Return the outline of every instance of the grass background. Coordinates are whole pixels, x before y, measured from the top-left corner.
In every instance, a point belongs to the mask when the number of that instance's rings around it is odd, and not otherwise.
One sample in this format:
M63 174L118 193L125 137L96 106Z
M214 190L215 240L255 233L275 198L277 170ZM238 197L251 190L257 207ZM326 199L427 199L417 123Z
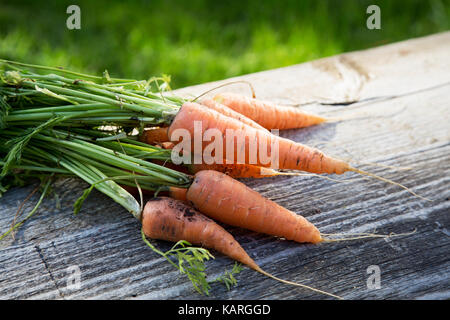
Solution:
M269 0L229 1L184 0L114 1L110 0L82 1L68 0L50 1L0 0L0 57L31 63L68 67L81 72L100 73L107 68L112 76L143 79L164 73L172 76L172 87L176 88L294 64L344 52L366 48L443 31L450 29L450 0L367 1L363 0L311 0L273 1ZM381 9L381 30L367 30L366 25L366 7L376 3ZM75 3L81 7L81 30L70 30L66 28L67 13L65 8Z

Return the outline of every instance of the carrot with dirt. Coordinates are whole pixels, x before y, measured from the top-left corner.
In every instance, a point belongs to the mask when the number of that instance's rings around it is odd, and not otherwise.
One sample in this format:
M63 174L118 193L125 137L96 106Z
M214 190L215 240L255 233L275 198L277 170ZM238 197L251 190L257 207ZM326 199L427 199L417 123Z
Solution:
M194 174L203 170L215 170L226 174L234 178L264 178L284 175L295 176L316 176L334 181L338 181L331 178L310 173L286 172L281 172L271 168L246 164L219 164L215 163L209 164L204 163L198 164L191 163L193 164L176 165L170 162L169 158L165 161L157 160L153 160L153 162L161 165L181 172ZM167 141L165 146L156 144L154 146L164 149L173 149L175 144Z
M205 150L211 142L202 140L200 144L200 151L196 149L195 136L203 137L205 130L213 128L218 131L221 141L218 145L222 156L222 160L227 164L245 164L282 169L298 170L318 174L342 174L346 172L355 172L359 174L366 175L400 187L414 195L423 199L430 200L418 195L407 187L393 181L353 167L347 162L327 155L315 148L284 138L277 136L266 131L257 129L199 104L188 102L181 107L168 129L169 138L175 143L179 143L181 139L175 133L180 129L189 133L186 141L182 141L181 150L176 147L172 150L175 154L180 151L187 145L193 154L201 152L202 157Z
M339 181L325 176L321 176L313 173L283 172L271 168L247 164L220 164L216 163L208 164L204 163L198 164L193 163L181 165L176 165L170 162L170 157L166 161L158 160L153 160L153 162L161 165L181 172L194 174L203 170L215 170L226 174L234 178L264 178L284 175L293 176L315 176L326 179L341 182ZM176 145L171 142L164 142L165 145L154 144L154 146L164 149L172 149Z
M269 102L263 101L237 94L231 93L220 93L215 96L214 100L253 120L268 130L273 129L277 129L281 130L286 129L303 128L319 124L328 120L317 115L307 113L295 107L282 106Z
M203 105L224 115L238 120L250 126L260 129L265 130L264 128L254 121L239 113L211 99L203 99L200 103ZM168 132L167 133L168 127L152 127L154 128L145 129L140 136L140 141L153 145L156 144L160 144L169 141Z
M159 198L154 198L147 202L142 214L142 230L145 235L150 238L170 241L175 242L182 240L188 241L190 243L213 249L239 262L264 275L283 283L301 287L337 298L342 299L335 295L301 284L284 280L277 277L261 269L229 232L212 220L183 202L168 198L163 197Z
M276 136L268 132L251 127L235 119L226 116L214 110L205 107L197 103L192 103L188 102L183 104L168 129L168 134L172 142L177 143L181 141L175 141L174 134L177 129L187 130L191 137L202 136L207 129L214 128L222 135L220 137L223 141L222 145L222 150L223 159L230 163L239 163L239 157L243 157L242 163L268 167L277 165L281 169L289 169L305 171L315 173L332 173L341 174L347 171L351 168L348 164L343 161L326 156L318 150L282 137ZM278 164L274 163L264 163L260 160L273 154L263 154L262 151L271 151L271 148L276 142L279 147L279 159ZM191 143L191 149L196 152L193 138L187 141ZM210 142L208 141L202 141L202 152ZM242 138L244 146L238 146L238 138ZM229 156L230 150L227 154L227 147L233 151L231 160ZM266 146L268 150L262 150L261 146ZM227 135L227 131L235 135ZM195 128L195 124L198 124L198 129ZM255 147L252 150L253 142Z
M244 184L232 178L227 175L216 171L208 170L198 172L195 177L186 194L187 200L191 202L199 211L218 221L234 226L240 227L262 233L281 237L298 242L320 243L323 240L319 231L314 225L301 216L264 197Z
M304 217L293 212L264 197L259 193L242 183L223 173L211 170L205 170L197 173L187 190L186 199L199 211L211 218L229 225L239 227L257 232L274 236L301 243L315 243L352 240L355 238L342 238L336 239L326 238L335 234L327 234L325 238L318 229ZM357 238L390 237L384 235L368 234L355 234Z
M152 160L154 162L182 172L194 174L203 170L213 170L225 173L234 178L262 178L271 177L279 175L297 175L294 173L282 173L270 168L243 164L219 164L215 163L209 164L204 163L198 164L184 164L187 170L181 165L175 165L170 162L170 158L165 161ZM163 149L173 149L175 144L171 142L165 142L165 146L149 142L149 141L153 141L145 136L145 131L141 138L142 141Z
M229 233L215 222L189 206L185 203L166 197L156 197L148 201L144 208L142 216L142 225L143 231L147 237L154 239L158 239L176 242L183 239L193 244L211 248L228 256L237 261L249 266L254 269L257 268L256 263L248 256L244 250Z
M225 173L234 178L263 178L281 175L286 175L270 168L243 164L215 164L217 163L209 164L203 163L201 164L184 164L188 168L187 172L194 174L203 170L214 170ZM145 130L140 137L140 141L165 149L173 149L175 143L169 142L164 142L165 146L161 144L156 143L152 131L156 131L160 129L164 129L165 135L168 140L167 133L167 128L159 128L155 129ZM154 160L153 162L157 163L182 172L186 172L181 165L173 165L169 160L165 162Z

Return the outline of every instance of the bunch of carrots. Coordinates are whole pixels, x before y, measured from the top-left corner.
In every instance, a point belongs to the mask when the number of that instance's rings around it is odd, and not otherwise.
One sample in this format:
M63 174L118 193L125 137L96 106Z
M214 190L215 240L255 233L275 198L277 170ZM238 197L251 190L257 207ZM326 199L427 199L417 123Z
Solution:
M306 127L326 122L326 118L306 113L294 107L286 107L231 93L219 93L212 99L186 99L172 94L167 78L152 78L147 81L111 78L106 71L102 77L83 74L63 69L19 63L0 59L0 190L4 191L22 181L40 178L46 194L50 179L59 176L76 176L91 185L75 203L75 212L79 211L83 202L94 188L116 201L142 222L142 233L144 241L176 267L188 276L198 291L208 293L209 284L206 280L203 262L213 256L205 248L213 249L265 275L288 284L301 286L324 294L339 297L330 293L278 278L262 270L227 230L220 226L218 222L302 243L319 243L326 240L318 229L303 217L264 197L236 179L241 178L259 178L287 174L277 169L288 169L295 174L343 174L348 171L377 177L353 167L345 161L331 157L316 149L270 133L272 129L282 130ZM201 122L201 136L208 127L218 130L222 154L227 155L227 148L233 147L233 162L228 158L219 163L172 163L174 149L182 142L173 133L180 128L195 136L195 122ZM278 146L278 168L274 169L257 155L251 159L252 142L257 145ZM147 238L176 242L175 246L166 253L157 250ZM245 156L237 164L238 150L237 140L227 137L226 130L234 130L246 137L239 149ZM240 270L236 267L217 280L229 285L236 283L233 274ZM2 238L21 225L24 220L12 226ZM201 153L209 146L202 142L200 146ZM376 177L385 181L407 188L384 178ZM143 199L147 196L151 196L144 206ZM196 141L189 142L194 150Z

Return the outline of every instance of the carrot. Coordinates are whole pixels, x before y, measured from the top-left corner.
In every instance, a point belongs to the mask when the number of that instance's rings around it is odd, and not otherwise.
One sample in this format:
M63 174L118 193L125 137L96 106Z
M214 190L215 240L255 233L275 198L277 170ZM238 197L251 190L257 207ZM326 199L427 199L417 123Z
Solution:
M319 175L312 173L286 172L281 172L270 168L251 165L241 164L227 165L229 164L216 164L193 164L187 165L191 174L194 174L200 171L205 170L213 170L224 173L231 177L236 178L264 178L284 175L285 176L314 176L325 179L337 182L342 182L345 180L339 180L324 176Z
M186 195L187 199L199 210L203 213L216 220L231 225L240 227L254 231L284 238L298 242L303 242L318 243L323 240L319 231L315 226L302 217L264 197L244 184L220 172L208 170L198 172L195 176L194 180L188 190Z
M225 173L232 177L237 178L261 178L270 177L283 174L281 173L269 168L261 167L252 165L238 164L234 165L220 164L207 164L203 163L201 164L188 164L187 166L190 173L194 174L202 170L214 170ZM179 171L186 172L182 167L172 164L168 161L168 165L161 162L163 161L153 160L153 162L172 168ZM173 149L175 143L169 142L165 142L158 144L153 144L164 149ZM144 142L148 143L143 137Z
M202 170L213 170L225 173L230 176L234 178L264 178L282 175L307 175L309 174L289 173L283 173L269 168L247 164L215 164L217 163L209 164L204 163L200 164L187 164L188 172L194 174ZM152 161L165 166L182 172L187 173L187 172L183 167L175 165L169 162L164 162L156 160ZM163 149L173 149L175 143L171 142L165 142L158 144L153 144Z
M304 112L294 107L279 106L273 103L263 101L232 93L220 93L215 96L214 100L227 106L237 112L240 113L253 120L268 130L273 129L288 129L301 128L319 124L326 121L326 119L322 117Z
M142 217L142 227L145 235L151 238L176 242L180 240L185 240L193 244L200 245L216 250L230 257L235 260L255 269L259 268L255 262L248 255L235 239L227 231L212 220L184 203L170 198L160 197L149 200L145 206Z
M187 164L187 171L181 166L173 164L169 162L165 163L154 159L153 162L160 164L172 169L186 173L188 172L194 174L203 170L215 170L226 174L234 178L264 178L282 175L295 175L310 176L316 174L292 173L280 172L270 168L245 164L208 164L204 163L200 164ZM165 142L159 145L155 145L164 149L173 149L175 143L169 142ZM336 181L338 181L327 177L319 176L320 177Z
M264 178L284 175L295 176L293 175L304 176L316 176L334 181L342 182L337 180L323 176L319 176L315 174L288 172L280 172L270 168L246 164L216 164L218 163L208 164L204 163L200 164L187 164L187 172L184 167L167 162L156 160L152 160L154 162L181 172L194 174L203 170L215 170L226 174L234 178ZM175 143L171 142L165 142L155 145L163 149L173 149Z
M251 165L241 164L190 164L188 166L190 173L194 174L200 171L205 170L213 170L224 173L234 178L263 178L275 176L283 174L277 171L270 168L263 167Z
M169 137L173 137L174 130L183 129L188 131L191 137L195 137L194 124L195 121L201 121L202 133L208 128L214 128L220 131L223 140L222 147L223 157L229 162L238 163L238 148L241 153L243 157L243 163L267 167L272 166L277 166L281 169L288 169L305 171L315 173L341 174L347 171L358 171L344 161L327 156L318 150L296 142L272 134L266 131L260 130L244 124L238 120L225 116L214 110L209 109L197 103L184 103L177 114L169 127L168 132ZM258 146L265 145L271 151L272 144L274 145L278 144L278 163L273 163L261 161L265 156L270 156L271 152L262 153L262 149ZM238 136L244 137L243 146L239 148L235 136L227 139L226 130L231 130ZM226 158L227 152L227 145L232 145L234 154L232 159ZM252 143L256 143L256 154L250 155L252 148ZM202 146L202 151L210 143L207 141L203 141ZM191 149L195 151L193 138L191 140ZM175 143L180 142L170 139Z
M211 99L203 99L201 102L202 105L206 106L211 109L215 110L225 115L238 120L246 124L259 129L265 130L263 127L254 121L222 104L219 103ZM144 130L140 137L140 141L152 145L158 144L164 147L163 144L169 141L169 139L167 131L167 127L155 127ZM166 148L171 146L166 144Z
M154 198L146 203L142 217L142 230L145 235L150 238L170 241L175 242L182 240L188 241L190 243L213 249L245 265L262 274L280 282L305 288L340 299L341 297L301 284L281 279L261 269L234 238L231 234L218 224L201 213L195 210L184 202L179 201L168 198L163 197L159 198Z
M169 139L167 133L167 127L155 127L157 128L152 128L145 130L144 131L140 137L140 140L145 143L153 145L157 143L160 143L169 141Z
M187 201L187 196L186 198L187 193L187 189L186 188L170 187L168 192L170 197L177 200L183 201Z
M202 170L214 170L225 173L230 176L236 178L262 178L275 176L284 174L272 169L258 166L241 164L230 165L224 164L207 164L203 163L201 164L188 164L187 166L190 173L194 174ZM164 142L155 145L164 149L173 149L175 143L171 142ZM181 169L182 167L169 163L168 167L179 171L186 172L185 170ZM153 162L161 164L166 165L160 161L154 159Z
M160 143L161 148L164 149L173 149L174 145L172 142L166 141L168 142L164 142Z
M238 112L237 112L223 104L211 99L204 99L200 101L201 104L222 114L238 120L248 125L258 129L266 130L265 128L260 125L256 122L244 115Z
M183 104L168 129L168 134L170 138L176 129L183 129L188 131L191 137L196 137L195 121L201 121L201 135L206 129L213 128L220 131L222 138L222 153L225 163L240 163L268 167L277 167L281 169L299 170L319 174L323 173L330 174L342 174L346 172L354 172L374 178L400 187L412 194L427 201L432 201L417 194L408 188L396 182L353 167L345 161L328 156L317 149L274 135L269 132L249 126L235 119L225 116L214 110L209 109L199 104L187 102ZM233 146L232 160L227 154L227 147ZM210 141L202 141L202 152L208 145ZM194 139L190 139L191 149L195 151ZM227 130L233 131L235 136L227 136ZM268 152L262 153L264 150L259 146L267 146ZM239 145L238 141L239 137L243 137L243 144ZM275 158L262 161L266 156ZM251 147L256 143L256 148ZM271 145L276 146L273 150ZM257 154L250 154L252 152Z

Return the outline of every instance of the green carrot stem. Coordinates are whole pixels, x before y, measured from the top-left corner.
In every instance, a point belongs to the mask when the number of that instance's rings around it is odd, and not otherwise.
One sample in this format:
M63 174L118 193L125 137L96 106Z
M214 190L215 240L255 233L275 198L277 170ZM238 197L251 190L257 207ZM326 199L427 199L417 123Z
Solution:
M29 170L34 171L51 172L56 173L60 173L65 174L70 173L69 171L64 169L47 167L41 166L37 166L19 165L13 165L11 169ZM4 161L0 161L0 166L4 165L5 163Z
M112 117L126 118L122 116L123 114L127 115L127 120L130 117L129 112L125 111L116 110L112 111L107 109L96 109L92 110L87 110L81 111L59 112L61 111L47 112L38 112L27 114L16 114L12 112L5 117L7 122L12 121L26 121L43 120L47 120L52 118L56 116L69 117L73 119L89 118L89 116L106 114Z
M173 116L177 113L172 108L166 107L164 108L160 105L154 104L152 108L129 103L113 99L98 95L77 90L70 89L47 84L23 80L20 84L32 87L36 86L45 88L54 92L87 99L93 101L101 102L112 105L116 106L121 107L145 114L158 117L164 117Z
M23 115L31 113L59 112L65 112L80 111L96 109L101 109L110 110L113 112L121 109L119 109L103 103L92 103L88 104L66 105L57 106L45 107L38 108L36 107L25 109L14 110L10 112L10 115Z
M99 146L95 144L84 141L78 139L66 140L56 138L40 134L37 134L33 137L40 140L47 141L54 145L61 145L73 150L77 150L84 153L85 155L103 162L122 167L125 169L156 177L168 183L180 186L190 182L190 178L186 175L174 170L143 160L136 158Z
M62 73L63 74L72 75L78 77L92 80L97 81L102 81L106 78L103 77L95 76L76 72L68 70L62 68L58 68L46 66L36 65L17 62L8 60L0 59L0 63L1 62L11 65L27 67L39 70L43 70ZM130 79L110 78L111 83L124 83L133 82L136 80Z
M142 96L131 92L126 91L120 88L109 87L91 82L81 81L66 78L56 75L49 74L51 75L37 75L29 76L28 78L36 80L55 80L72 86L73 87L79 87L92 92L115 99L120 98L131 101L141 104L152 106L159 105L163 107L168 107L167 103L163 103L164 98L154 94L149 97ZM181 106L176 104L172 104L168 105L174 108L178 108ZM174 102L170 100L168 101Z
M62 165L93 186L98 190L114 200L128 210L136 219L140 220L141 214L140 206L134 197L116 183L110 180L99 183L96 182L108 177L99 170L92 166L80 163L77 160L64 158L60 160L61 165Z

